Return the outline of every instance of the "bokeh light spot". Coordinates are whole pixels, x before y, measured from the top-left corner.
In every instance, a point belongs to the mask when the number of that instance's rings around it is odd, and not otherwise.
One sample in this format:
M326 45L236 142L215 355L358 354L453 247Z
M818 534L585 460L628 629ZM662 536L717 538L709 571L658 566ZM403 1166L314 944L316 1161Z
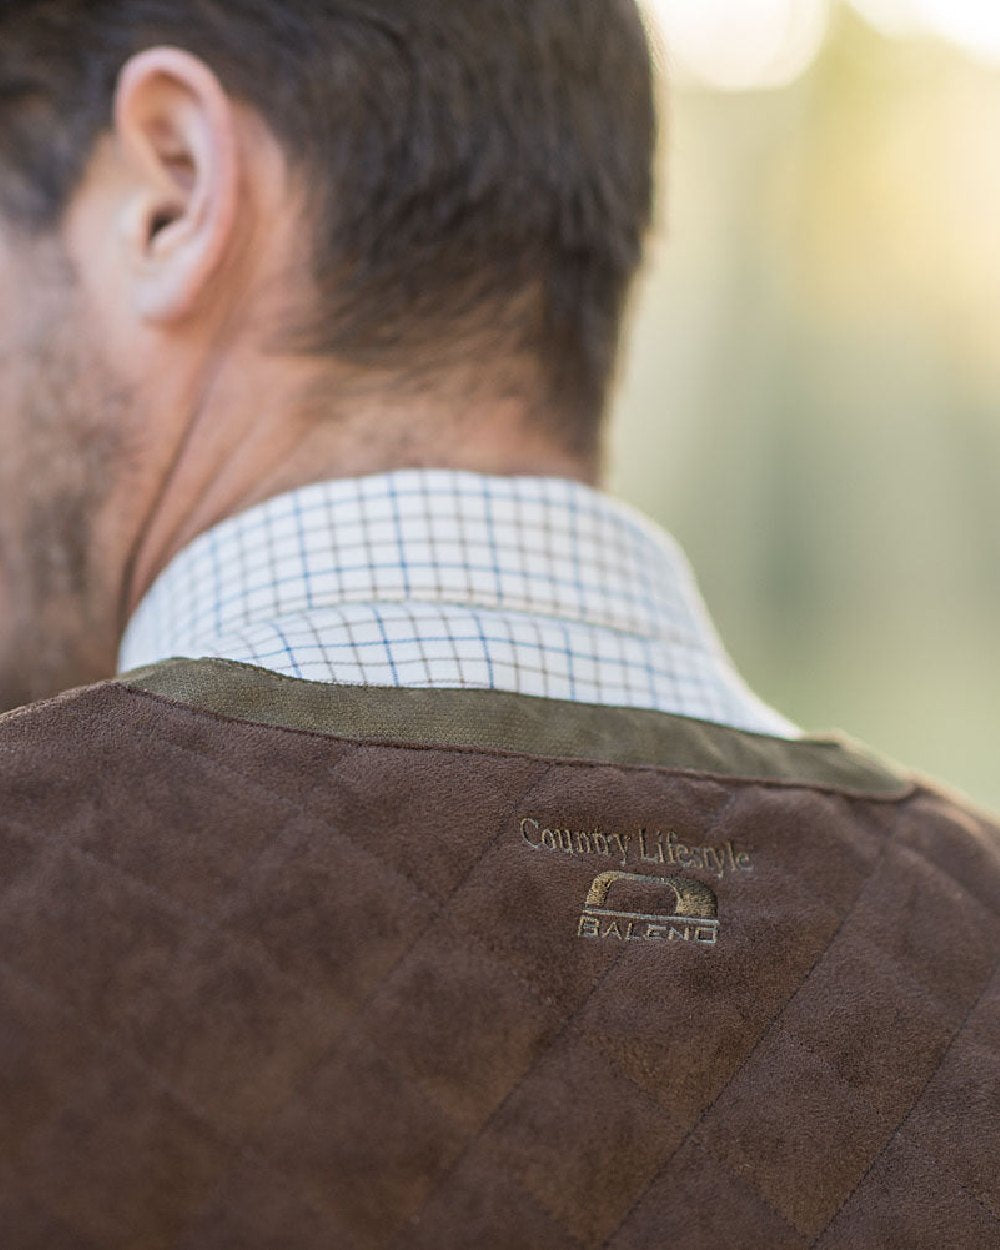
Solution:
M719 90L735 91L786 86L808 70L823 45L829 21L829 0L645 0L648 12L661 29L671 67L676 72Z

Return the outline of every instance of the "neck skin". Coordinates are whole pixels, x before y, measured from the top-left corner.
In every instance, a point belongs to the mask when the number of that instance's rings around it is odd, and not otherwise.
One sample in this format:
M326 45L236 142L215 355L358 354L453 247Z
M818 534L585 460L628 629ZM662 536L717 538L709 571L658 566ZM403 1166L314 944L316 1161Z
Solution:
M239 171L228 201L206 174L205 204L222 203L220 226L193 192L184 234L171 227L144 248L107 230L109 220L130 220L125 210L145 184L111 137L99 144L65 224L65 246L85 300L80 332L99 339L95 352L114 362L116 388L129 402L119 431L126 451L94 524L95 595L107 610L95 613L114 622L100 642L101 655L114 655L129 618L160 573L195 538L230 516L276 495L320 481L416 467L452 468L495 475L563 476L596 485L601 457L565 446L539 398L547 392L540 364L505 352L503 332L492 326L488 342L469 342L461 364L442 368L422 391L405 393L388 374L364 376L340 362L289 351L287 330L315 313L307 198L280 145L255 115L234 106L229 138ZM201 247L212 262L189 273L187 255ZM199 188L197 169L185 167L178 186Z
M187 544L222 520L276 495L320 481L416 467L451 468L494 475L564 476L595 483L598 457L575 451L543 399L550 391L541 361L526 352L543 313L533 290L505 303L499 312L438 333L438 357L414 351L415 371L406 381L334 358L303 354L302 334L333 306L329 284L350 281L350 262L323 257L308 174L253 110L229 96L207 65L179 48L155 47L133 56L119 75L112 126L98 139L70 200L51 229L25 233L0 217L0 286L18 297L0 301L0 434L11 453L0 465L0 707L14 706L114 674L119 644L133 612L159 575Z
M123 586L121 629L160 573L190 542L225 519L277 495L321 481L420 467L447 468L500 476L523 475L565 477L597 486L600 475L596 460L574 455L547 436L525 402L516 398L489 401L469 385L470 401L463 407L449 398L453 388L444 389L441 400L428 396L396 401L368 396L331 370L308 361L240 360L236 354L194 411L160 480L149 493L128 557Z

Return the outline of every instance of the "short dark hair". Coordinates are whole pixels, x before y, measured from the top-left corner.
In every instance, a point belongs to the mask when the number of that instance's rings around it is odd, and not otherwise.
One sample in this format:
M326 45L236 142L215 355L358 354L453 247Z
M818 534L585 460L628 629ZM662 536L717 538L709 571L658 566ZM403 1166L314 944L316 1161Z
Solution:
M578 448L595 444L617 353L623 307L649 226L656 122L649 46L634 0L0 0L0 212L31 230L53 227L76 187L99 135L109 127L117 75L129 55L158 43L182 47L209 63L229 92L255 108L309 180L317 229L313 264L322 301L311 347L357 364L411 375L477 334L506 335L507 350L540 363L547 405Z

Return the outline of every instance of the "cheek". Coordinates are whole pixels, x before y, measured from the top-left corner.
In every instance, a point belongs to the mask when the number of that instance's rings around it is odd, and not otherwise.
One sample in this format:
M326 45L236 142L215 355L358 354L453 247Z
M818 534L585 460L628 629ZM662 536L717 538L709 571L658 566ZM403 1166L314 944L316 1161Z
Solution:
M0 231L0 397L4 396L10 383L11 375L22 352L24 331L29 298L25 281L4 245L2 233Z
M0 314L0 511L6 511L11 495L18 493L18 479L26 470L32 458L30 445L32 434L26 410L29 406L30 384L27 363L31 358L18 334L7 325L4 317Z
M67 471L73 472L76 459L73 413L84 398L76 362L76 341L69 313L71 291L31 282L18 264L0 270L0 279L13 271L13 282L0 297L0 526L9 534L23 519L35 501L57 487Z
M25 240L4 230L0 224L0 463L0 472L13 473L26 458L33 432L28 413L33 397L46 382L39 365L50 337L59 332L65 304L65 265L52 243Z
M134 262L121 207L123 191L115 163L101 146L85 183L75 197L66 215L60 238L65 257L71 266L79 307L84 310L87 332L95 343L99 344L104 357L124 368L131 367L140 346L142 322L136 310L130 283Z

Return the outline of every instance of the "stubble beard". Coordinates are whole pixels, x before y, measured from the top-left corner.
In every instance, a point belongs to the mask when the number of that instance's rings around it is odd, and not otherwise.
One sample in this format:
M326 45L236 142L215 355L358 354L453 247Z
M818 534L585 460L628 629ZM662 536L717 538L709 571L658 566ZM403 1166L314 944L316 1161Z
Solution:
M121 412L128 399L85 330L85 319L73 313L73 296L69 292L40 335L7 358L0 357L0 627L0 712L114 675L120 611L113 570L99 548L98 522L122 468Z

